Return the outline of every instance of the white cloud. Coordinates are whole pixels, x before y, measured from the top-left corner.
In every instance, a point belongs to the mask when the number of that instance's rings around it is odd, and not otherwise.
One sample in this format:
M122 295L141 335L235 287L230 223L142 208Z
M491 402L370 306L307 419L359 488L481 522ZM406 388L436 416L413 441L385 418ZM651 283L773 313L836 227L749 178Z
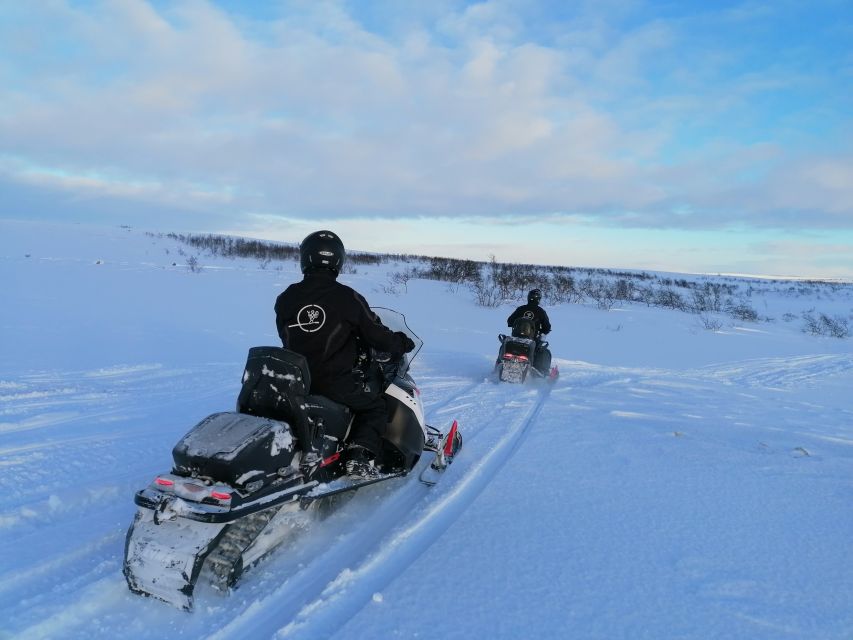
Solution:
M851 224L850 154L800 156L797 150L777 149L722 133L717 145L702 137L674 161L665 152L695 120L705 127L717 123L733 104L781 87L785 67L741 77L704 95L696 88L730 62L718 48L677 59L685 40L682 20L645 19L628 28L621 21L637 17L641 4L592 5L539 41L533 41L521 2L485 2L398 24L394 32L370 32L337 2L300 3L274 22L260 23L200 0L169 4L159 11L146 2L125 0L91 6L33 3L28 28L60 29L76 49L60 42L28 67L26 57L0 68L0 143L4 156L48 176L62 175L61 189L135 198L215 202L236 216L251 210L286 216L490 215L494 214L596 216L623 224L658 226L712 226L747 220L755 224ZM655 87L663 67L667 80L684 79L684 89ZM22 48L20 38L6 46L6 57Z

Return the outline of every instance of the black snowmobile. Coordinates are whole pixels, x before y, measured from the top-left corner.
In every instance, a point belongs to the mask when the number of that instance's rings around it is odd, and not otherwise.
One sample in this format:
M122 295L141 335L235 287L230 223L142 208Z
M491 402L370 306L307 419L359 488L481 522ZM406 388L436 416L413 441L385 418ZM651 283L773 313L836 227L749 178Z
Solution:
M132 592L154 596L189 611L193 605L193 591L201 574L220 592L234 586L243 571L290 536L289 518L312 507L326 511L335 500L364 486L406 475L416 466L424 450L435 454L431 464L421 472L421 480L431 485L462 445L455 421L446 434L426 425L418 391L409 373L409 355L392 362L387 354L372 352L371 357L382 366L389 423L381 451L374 462L380 475L362 480L348 479L341 456L353 416L348 408L310 391L310 374L303 356L280 347L254 347L249 352L236 411L211 414L194 427L174 446L172 471L157 476L149 486L136 493L137 514L127 533L123 571ZM423 344L409 329L402 315L386 309L374 309L391 330L406 332L416 345L412 358Z
M535 322L529 318L521 317L513 323L511 335L498 334L498 338L501 344L495 366L495 372L501 381L513 383L524 383L530 376L555 380L558 375L558 368L551 366L551 353L548 347L548 342L541 341L536 328Z

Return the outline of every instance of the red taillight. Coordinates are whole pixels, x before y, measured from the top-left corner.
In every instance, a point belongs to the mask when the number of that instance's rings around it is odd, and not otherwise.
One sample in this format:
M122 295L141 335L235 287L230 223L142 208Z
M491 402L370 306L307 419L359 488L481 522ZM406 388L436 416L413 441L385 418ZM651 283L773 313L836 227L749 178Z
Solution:
M216 491L212 491L210 495L214 498L220 500L230 500L232 496L228 493Z
M522 361L528 361L528 357L525 355L518 355L517 358Z
M338 452L326 458L321 462L320 467L324 467L336 461L340 458L340 453Z
M161 486L164 486L169 487L174 486L174 481L170 480L170 479L159 477L155 478L155 483Z

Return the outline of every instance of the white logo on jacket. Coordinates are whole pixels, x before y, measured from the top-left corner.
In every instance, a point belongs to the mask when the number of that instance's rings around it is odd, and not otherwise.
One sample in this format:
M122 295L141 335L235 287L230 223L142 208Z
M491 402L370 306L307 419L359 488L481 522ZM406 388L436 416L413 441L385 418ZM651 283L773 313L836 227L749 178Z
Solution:
M292 328L297 327L306 332L316 332L325 324L326 316L324 309L318 305L313 304L309 304L300 309L296 317L296 323L288 326L288 328Z

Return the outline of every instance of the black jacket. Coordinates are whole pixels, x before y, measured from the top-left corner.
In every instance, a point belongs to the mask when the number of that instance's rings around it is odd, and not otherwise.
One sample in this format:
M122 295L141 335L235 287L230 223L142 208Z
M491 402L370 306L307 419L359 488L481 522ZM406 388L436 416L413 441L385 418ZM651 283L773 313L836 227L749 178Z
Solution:
M367 346L399 356L407 350L403 334L393 332L382 324L378 316L370 310L366 300L351 288L338 282L331 272L318 271L306 275L301 282L290 285L276 300L275 308L278 333L285 347L305 356L309 366L314 391L319 392L344 376L349 376L355 367L358 354L358 339L362 340Z
M537 304L532 304L528 303L520 306L508 317L507 324L511 328L516 320L523 317L534 319L539 334L548 334L551 330L551 325L547 314L544 309Z

